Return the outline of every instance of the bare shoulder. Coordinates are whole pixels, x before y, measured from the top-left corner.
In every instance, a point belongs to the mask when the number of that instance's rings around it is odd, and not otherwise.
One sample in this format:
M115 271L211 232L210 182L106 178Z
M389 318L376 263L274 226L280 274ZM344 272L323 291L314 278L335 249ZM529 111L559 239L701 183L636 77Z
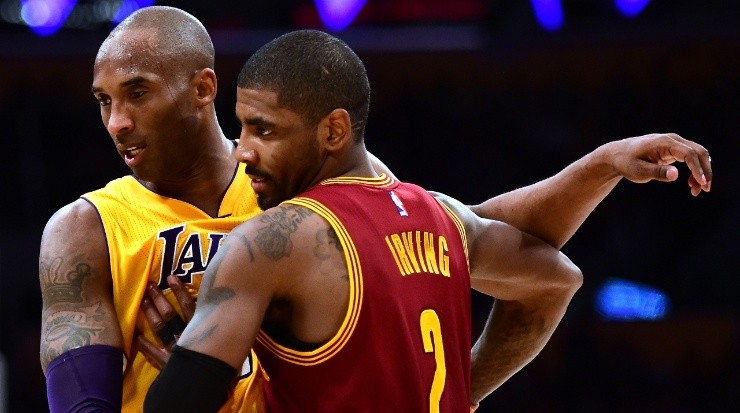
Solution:
M283 204L270 209L240 225L232 234L251 244L252 253L260 255L272 261L276 261L293 256L303 247L310 243L316 230L322 228L329 228L329 224L316 213L305 207L289 204Z
M476 237L475 236L485 225L488 220L481 218L472 211L469 206L466 205L454 198L442 193L433 191L427 191L434 197L443 204L457 216L462 222L465 228L466 234L469 240Z
M48 221L44 229L41 241L41 257L72 254L77 255L98 255L104 252L107 259L107 248L103 226L97 211L94 206L84 199L78 199L57 211Z
M222 305L224 301L235 297L250 305L263 302L267 305L272 297L279 296L285 297L288 291L295 287L296 281L305 275L305 269L312 268L310 252L316 247L311 242L316 228L329 226L322 218L307 208L288 204L284 204L270 209L242 223L231 231L208 266L200 289L198 307L201 314L209 313Z
M322 217L305 207L288 204L283 204L266 211L244 222L232 230L208 267L206 275L211 274L211 281L218 283L217 278L224 283L247 290L258 290L267 289L277 293L286 290L305 274L303 270L311 266L316 246L316 233L322 230L326 232L329 225Z

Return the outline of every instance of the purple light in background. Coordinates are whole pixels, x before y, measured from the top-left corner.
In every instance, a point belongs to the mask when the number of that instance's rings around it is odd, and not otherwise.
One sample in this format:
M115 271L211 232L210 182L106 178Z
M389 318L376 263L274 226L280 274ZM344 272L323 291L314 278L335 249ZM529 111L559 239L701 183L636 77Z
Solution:
M607 320L631 321L636 320L659 320L666 316L670 307L670 301L665 293L653 287L621 279L610 279L601 286L595 297L596 310Z
M356 17L366 2L366 0L315 0L316 7L320 18L326 27L334 31L339 31L348 27Z
M615 0L615 4L617 8L624 16L629 17L634 17L638 15L648 4L651 0Z
M141 8L151 6L156 0L123 0L118 10L112 19L115 24L119 23L131 14Z
M77 0L21 0L21 16L23 20L31 29L35 33L40 36L48 36L53 34L60 29L76 4Z
M537 19L541 26L548 31L557 31L563 26L564 18L562 6L560 0L531 0L531 4L534 10Z

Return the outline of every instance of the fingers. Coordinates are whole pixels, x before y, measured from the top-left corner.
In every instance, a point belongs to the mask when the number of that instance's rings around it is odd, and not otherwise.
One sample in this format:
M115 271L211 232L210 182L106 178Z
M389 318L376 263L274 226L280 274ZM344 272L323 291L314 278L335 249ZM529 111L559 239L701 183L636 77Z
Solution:
M667 134L674 140L675 144L669 148L669 152L676 160L685 162L691 172L689 183L692 195L696 196L702 191L709 192L711 189L711 183L713 175L712 171L711 158L707 149L701 145L681 137L675 134Z
M629 169L630 173L625 175L628 179L634 182L643 183L652 180L656 180L666 182L670 182L675 181L678 177L678 169L674 166L670 165L666 165L638 159L635 159Z
M158 287L152 283L147 288L147 295L142 302L141 309L150 325L164 346L167 347L172 346L185 328L186 324L179 315ZM184 286L180 286L184 289Z
M179 320L181 321L179 315L175 316L172 320L166 321L164 320L157 309L152 303L151 299L147 297L142 302L141 309L152 329L158 337L163 345L166 347L173 345L176 340L176 336L181 333L174 330L170 329L170 323L174 320Z
M690 171L688 182L692 196L698 196L702 191L709 192L711 188L712 174L711 156L705 147L671 132L666 134L652 134L624 140L627 149L622 151L623 176L634 182L641 183L656 180L668 182L678 179L678 169L671 165L676 161L685 163Z
M659 179L669 182L675 181L678 177L678 170L676 167L669 165L657 165L658 174L661 178Z
M148 361L158 369L161 370L169 357L169 350L162 348L146 339L143 334L137 334L136 340L139 351L143 354Z
M195 309L195 300L187 289L184 283L177 277L171 274L167 279L168 283L176 298L179 304L185 319L185 322L189 322L193 317Z
M141 309L145 316L151 328L156 332L162 330L165 326L165 322L149 298L145 297L142 302Z
M154 283L150 283L147 289L147 294L151 301L154 305L161 316L162 319L166 321L170 320L179 315L178 314L172 305L167 299L159 288Z

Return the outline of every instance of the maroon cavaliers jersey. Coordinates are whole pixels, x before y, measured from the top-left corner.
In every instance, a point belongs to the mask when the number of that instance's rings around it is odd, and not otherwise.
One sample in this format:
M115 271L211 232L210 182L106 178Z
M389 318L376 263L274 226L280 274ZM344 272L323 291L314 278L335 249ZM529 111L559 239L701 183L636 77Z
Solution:
M445 207L421 188L382 176L378 178L337 178L325 181L286 203L303 206L319 214L331 224L342 244L349 276L350 295L348 308L341 328L330 341L313 351L299 351L276 343L264 331L260 332L255 343L255 350L266 372L265 399L270 412L467 412L469 408L469 389L471 334L470 282L465 235L461 222Z

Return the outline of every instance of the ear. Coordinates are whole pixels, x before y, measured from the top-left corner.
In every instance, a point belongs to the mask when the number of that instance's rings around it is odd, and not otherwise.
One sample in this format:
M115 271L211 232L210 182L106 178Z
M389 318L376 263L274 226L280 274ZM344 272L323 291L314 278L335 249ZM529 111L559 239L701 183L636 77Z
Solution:
M352 135L352 125L349 113L344 109L335 109L319 123L321 136L326 148L330 151L336 151L345 147L350 143L354 142Z
M217 80L215 72L208 67L197 72L193 78L193 82L196 93L195 97L202 106L212 103L215 99L217 91Z

